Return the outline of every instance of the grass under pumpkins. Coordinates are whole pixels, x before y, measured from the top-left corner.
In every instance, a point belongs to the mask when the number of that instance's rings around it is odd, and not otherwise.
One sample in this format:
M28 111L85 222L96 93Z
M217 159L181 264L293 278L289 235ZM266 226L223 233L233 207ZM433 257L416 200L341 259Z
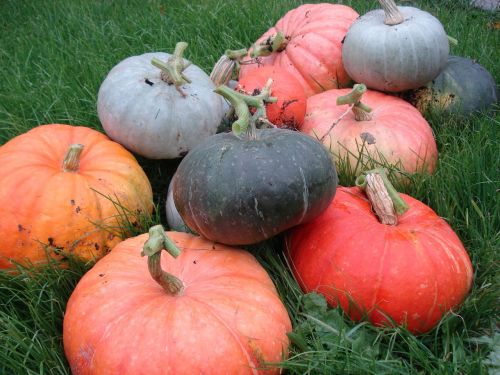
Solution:
M2 2L0 125L0 374L167 374L220 373L361 374L495 374L500 370L498 251L500 247L498 82L499 44L498 13L481 10L464 1L403 1L397 8L392 0L303 3L298 1L159 1L95 2L68 0L55 3L44 0L36 3Z

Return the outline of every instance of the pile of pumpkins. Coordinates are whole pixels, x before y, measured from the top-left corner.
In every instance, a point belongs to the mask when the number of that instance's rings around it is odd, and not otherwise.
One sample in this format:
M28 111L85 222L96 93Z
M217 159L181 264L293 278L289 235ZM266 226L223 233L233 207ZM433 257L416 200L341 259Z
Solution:
M409 90L428 90L418 96L420 111L439 103L451 111L471 112L496 102L496 84L481 65L449 55L448 37L438 19L413 7L397 7L392 0L380 0L383 10L374 10L361 17L349 6L330 4L306 4L289 11L248 50L226 51L210 76L182 57L188 44L179 42L173 53L148 53L123 60L111 70L100 87L97 104L98 116L107 135L86 127L56 124L39 126L0 147L0 268L11 269L18 263L37 265L71 256L98 262L81 279L69 300L64 320L64 348L73 373L163 374L218 373L279 373L279 368L265 365L286 359L292 325L270 277L250 253L234 246L254 244L284 232L286 253L294 275L305 292L321 292L332 306L340 305L353 320L368 319L376 325L399 324L418 334L431 330L446 312L460 304L471 287L473 271L467 252L450 226L426 205L395 190L383 169L361 170L370 163L401 172L390 176L403 180L415 172L432 173L436 167L437 150L431 128L418 109L401 98ZM182 159L168 190L167 216L172 232L155 225L147 234L123 240L120 220L131 222L153 211L152 186L131 152L153 159ZM357 176L356 187L337 187L336 163L347 163ZM227 121L233 122L230 131L216 132ZM473 89L464 78L477 73Z

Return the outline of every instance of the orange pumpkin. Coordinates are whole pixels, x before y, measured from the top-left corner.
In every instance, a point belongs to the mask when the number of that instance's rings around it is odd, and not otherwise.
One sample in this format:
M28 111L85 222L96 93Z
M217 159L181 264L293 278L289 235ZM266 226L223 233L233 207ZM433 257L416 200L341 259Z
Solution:
M342 64L342 42L350 26L359 15L356 11L345 5L323 3L319 4L305 4L289 11L270 29L259 38L250 51L250 56L244 60L257 55L258 64L241 64L240 76L244 76L249 70L257 69L261 66L272 65L278 68L289 72L295 76L303 86L307 97L313 94L334 88L346 87L351 82Z
M122 206L121 215L132 221L137 213L152 213L152 191L149 181L132 154L119 144L110 140L103 134L90 128L56 124L37 127L9 141L0 148L0 268L11 268L14 262L37 264L47 262L47 253L57 259L68 253L86 260L100 257L121 240L114 233L119 234L119 212L113 200Z
M285 71L273 66L266 66L259 69L252 70L239 78L239 82L236 90L250 95L259 94L265 86L269 78L273 80L271 87L271 95L277 98L276 102L266 104L266 112L268 120L275 125L281 128L296 129L302 125L306 109L306 98L303 87L295 77Z
M69 299L63 325L64 349L73 374L97 375L106 374L134 375L191 374L277 374L281 371L276 367L263 371L264 362L281 361L286 355L289 342L286 333L291 330L290 319L269 276L252 255L242 250L217 244L196 236L179 232L164 232L162 226L155 226L146 234L128 239L119 244L93 267L80 281ZM159 256L163 248L178 258ZM141 249L149 258L141 258Z
M307 101L307 110L303 125L300 130L320 139L327 148L335 155L338 169L342 170L342 166L347 162L354 174L358 174L372 162L377 166L378 162L386 166L392 166L397 170L408 173L425 172L432 174L435 168L438 156L437 148L431 127L416 108L400 98L369 90L363 85L356 85L353 91L349 89L329 90L323 93L309 97ZM336 105L337 100L342 97L347 99L347 104L351 98L355 98L352 94L357 94L357 102L362 97L363 108L353 107L353 111L346 105ZM363 110L367 105L372 111L368 113Z

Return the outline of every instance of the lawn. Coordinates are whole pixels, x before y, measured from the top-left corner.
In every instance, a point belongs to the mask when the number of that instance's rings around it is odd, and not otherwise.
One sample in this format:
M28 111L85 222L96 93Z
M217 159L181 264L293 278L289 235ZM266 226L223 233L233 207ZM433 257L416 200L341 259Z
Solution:
M477 114L467 119L433 114L427 117L435 133L440 156L437 172L432 176L416 176L410 185L400 186L401 190L429 205L453 227L469 252L475 271L472 291L460 308L445 317L435 329L425 335L415 336L401 328L375 328L368 324L351 322L337 309L327 310L322 299L314 295L304 297L287 266L280 237L249 248L270 273L289 312L294 326L290 358L281 365L292 374L491 374L500 372L499 290L498 253L500 249L500 202L498 198L500 177L500 125L498 109L487 114ZM40 124L62 123L88 126L102 131L96 112L97 91L108 71L125 57L153 51L171 52L176 42L182 40L190 43L185 56L208 73L224 50L247 47L289 10L302 3L294 0L198 0L156 0L90 1L86 0L34 1L2 0L0 6L0 145ZM38 273L22 268L17 276L0 271L0 374L70 374L62 348L62 321L66 302L77 281L90 266L73 261L66 270L50 265ZM498 83L500 76L500 37L498 14L481 11L467 5L469 1L451 0L404 1L428 11L440 19L449 35L458 40L458 45L451 46L451 54L475 59L492 73ZM164 207L167 185L179 161L154 161L138 158L152 182L157 210L150 222L165 224ZM378 6L376 1L343 1L361 14ZM342 185L353 185L353 177L340 169L339 178Z

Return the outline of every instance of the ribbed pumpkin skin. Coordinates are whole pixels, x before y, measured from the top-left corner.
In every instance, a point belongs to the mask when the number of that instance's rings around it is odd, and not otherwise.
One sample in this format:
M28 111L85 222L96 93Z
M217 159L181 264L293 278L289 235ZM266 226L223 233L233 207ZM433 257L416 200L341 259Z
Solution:
M498 94L495 81L491 75L485 68L475 61L466 58L455 56L449 56L447 64L443 71L423 88L415 90L412 92L404 93L403 97L407 98L414 105L422 112L429 110L434 110L467 115L475 111L486 109L498 101Z
M345 69L351 78L359 83L364 83L367 87L388 92L396 92L418 88L435 78L446 65L449 52L449 42L445 31L439 20L428 13L416 8L398 6L405 18L404 22L398 25L390 26L384 24L385 16L383 10L373 10L362 16L352 24L346 35L342 49L342 55Z
M9 259L19 262L45 263L47 259L43 245L50 245L48 249L52 256L59 259L53 250L57 248L86 260L100 257L121 240L98 226L116 228L118 211L111 201L103 196L108 196L132 212L152 213L152 190L147 177L131 153L99 132L85 127L52 124L37 127L7 142L0 149L0 268L13 267ZM84 145L78 172L63 172L62 163L69 146L78 142Z
M279 100L275 103L270 103L266 104L266 112L268 120L275 125L281 128L294 129L300 128L304 119L306 108L306 98L303 87L295 77L286 71L274 66L265 66L259 69L250 70L239 78L239 82L236 90L250 95L260 93L270 78L274 81L271 86L271 95Z
M142 156L153 159L169 159L181 157L204 139L215 133L225 113L222 97L213 92L215 87L207 74L193 64L186 68L183 73L193 82L182 86L182 90L187 94L183 98L174 85L170 85L161 80L161 71L150 63L153 57L165 62L172 56L166 53L156 52L129 57L117 64L108 74L100 87L97 102L97 111L103 127L109 137L123 145L128 149Z
M368 155L376 161L388 163L410 173L425 171L430 174L434 171L438 156L436 144L433 136L432 129L416 108L399 98L370 90L363 94L361 101L372 108L372 120L366 121L357 121L351 110L330 132L323 140L324 145L336 156L337 161L348 159L353 170L357 165L361 147L364 143L362 162L369 160ZM350 89L328 90L308 98L306 116L300 131L313 135L321 139L327 133L331 126L347 109L347 105L335 105L337 98L349 93Z
M276 25L263 34L256 43L262 42L279 31L284 32L285 36L290 38L289 42L284 51L276 52L264 57L259 57L259 64L241 65L241 76L245 75L248 70L255 69L263 65L272 65L292 73L301 82L307 96L333 88L345 87L349 84L350 79L344 69L342 62L342 41L350 25L359 16L352 8L343 5L322 3L323 4L304 4L290 11L276 23Z
M170 296L151 277L148 271L147 259L139 255L148 235L131 238L119 244L81 279L69 300L64 320L63 333L64 349L73 373L80 375L118 374L122 375L241 374L279 374L278 368L266 372L255 369L265 361L279 362L287 351L288 343L287 332L291 331L290 320L270 278L252 255L242 250L223 246L185 233L166 232L183 253L175 259L163 252L161 263L163 269L181 279L185 287L178 296Z
M363 310L367 312L368 319L376 325L388 324L385 313L398 324L406 323L409 330L415 333L427 332L437 324L445 312L461 303L471 287L473 271L469 257L461 242L448 224L426 205L406 195L400 194L410 208L399 220L398 226L383 225L377 219L366 196L357 188L339 188L333 202L327 210L313 222L294 228L287 237L287 247L292 269L303 290L307 292L314 291L324 294L330 304L335 307L338 303L355 320L361 319Z

